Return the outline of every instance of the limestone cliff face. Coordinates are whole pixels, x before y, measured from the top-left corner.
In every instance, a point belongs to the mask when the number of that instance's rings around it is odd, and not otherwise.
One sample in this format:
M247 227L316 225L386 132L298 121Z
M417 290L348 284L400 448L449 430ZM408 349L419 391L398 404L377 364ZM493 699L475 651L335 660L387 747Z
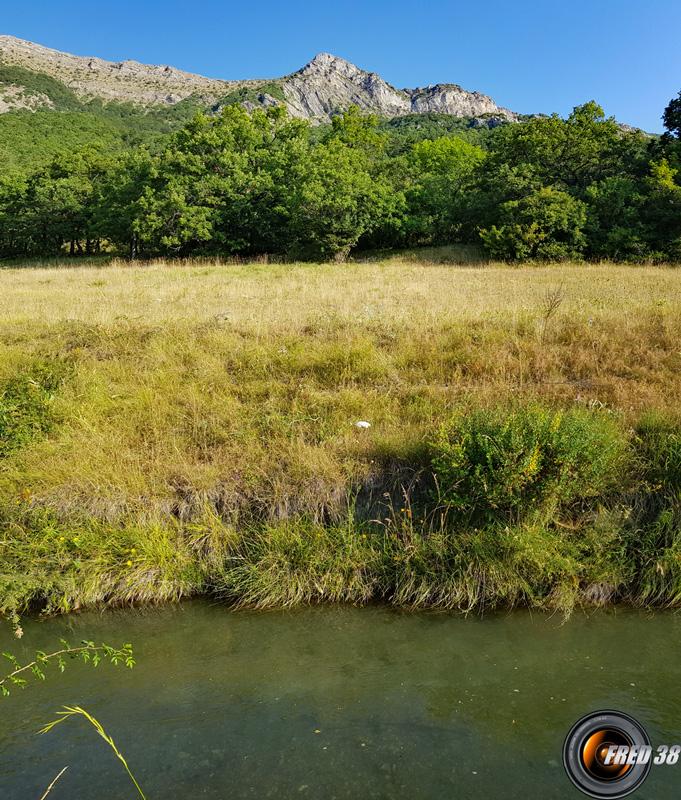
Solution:
M439 84L423 88L398 90L375 73L366 72L341 58L322 52L299 71L283 79L283 87L290 113L296 116L321 119L329 117L333 112L355 104L364 110L388 117L402 116L407 114L434 112L459 116L493 115L510 120L517 117L514 113L497 105L490 97L476 92L469 92L454 84Z
M218 108L223 99L242 89L249 89L249 97L243 101L248 108L280 102L282 96L291 115L317 122L326 121L335 113L354 104L366 111L386 117L392 117L415 113L433 112L462 116L492 115L499 119L513 120L517 115L500 107L490 98L476 92L469 92L454 84L439 84L419 89L396 89L375 73L364 71L346 60L323 52L298 71L280 79L228 81L204 77L167 66L151 66L132 61L110 62L94 57L80 57L54 50L10 36L0 36L0 63L47 75L63 84L83 99L98 98L106 102L129 102L142 106L171 105L191 96ZM0 76L0 113L20 108L31 109L55 107L49 96L21 84L21 76L7 77ZM277 98L272 95L272 87L276 87Z
M283 88L290 114L307 118L327 118L334 112L353 104L364 110L392 117L411 113L411 103L409 95L394 88L376 74L363 71L345 60L326 53L321 53L299 71L283 79Z
M455 116L470 116L475 117L488 114L512 120L516 120L518 115L511 111L498 106L490 97L478 92L469 92L454 84L439 84L420 89L412 90L410 94L412 105L411 109L412 113L424 113L431 112L449 114Z

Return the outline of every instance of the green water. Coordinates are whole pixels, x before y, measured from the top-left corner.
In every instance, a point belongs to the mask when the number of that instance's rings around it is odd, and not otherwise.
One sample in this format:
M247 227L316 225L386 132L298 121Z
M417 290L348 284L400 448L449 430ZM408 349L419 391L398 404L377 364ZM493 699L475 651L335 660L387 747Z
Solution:
M135 670L70 666L66 673L0 701L0 799L37 800L55 774L70 765L49 800L104 800L135 797L135 791L105 743L81 720L70 721L45 737L34 733L63 704L80 704L99 718L124 753L149 799L325 798L497 799L581 798L568 782L561 764L561 745L570 725L586 711L611 707L629 712L643 722L655 744L681 742L681 617L671 614L648 614L625 611L576 615L569 621L523 612L479 618L431 614L405 614L382 608L325 608L269 613L230 612L221 607L199 602L164 609L83 614L55 620L27 622L23 640L13 640L7 628L0 633L0 647L24 656L57 643L60 636L134 643L139 663ZM677 798L681 789L681 765L654 768L644 788L633 797L656 799Z

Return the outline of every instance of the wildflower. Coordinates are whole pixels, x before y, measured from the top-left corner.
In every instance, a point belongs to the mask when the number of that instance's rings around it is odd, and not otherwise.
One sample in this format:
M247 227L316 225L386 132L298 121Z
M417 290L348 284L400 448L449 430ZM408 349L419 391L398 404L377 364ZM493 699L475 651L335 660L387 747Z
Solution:
M552 433L556 433L560 427L562 420L562 413L558 411L555 415L551 425L550 429Z
M131 560L128 560L126 563L126 564L128 567L132 567L133 563Z
M536 444L530 457L530 459L526 469L526 473L528 476L532 476L536 473L538 469L540 456L539 446L540 445Z

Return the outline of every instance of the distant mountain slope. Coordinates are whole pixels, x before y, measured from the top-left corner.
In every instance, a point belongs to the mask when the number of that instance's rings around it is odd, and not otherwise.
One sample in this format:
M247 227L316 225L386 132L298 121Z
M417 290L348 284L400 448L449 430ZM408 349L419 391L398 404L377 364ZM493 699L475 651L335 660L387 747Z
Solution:
M328 120L332 114L353 104L385 117L397 117L415 113L442 113L460 117L476 117L490 115L501 120L514 120L518 115L499 106L488 96L465 90L455 84L442 84L416 89L396 89L374 73L367 72L339 57L322 52L296 73L273 80L255 80L229 81L210 78L181 71L170 66L149 66L133 61L109 62L102 59L75 56L9 36L0 36L0 111L49 109L72 110L78 101L98 100L104 103L129 103L146 108L172 106L184 100L218 108L226 103L241 102L248 107L285 103L291 115L319 122Z
M208 99L214 99L249 82L216 80L181 71L169 66L149 66L134 61L110 62L95 57L89 58L68 54L10 36L0 36L0 60L4 66L19 67L34 73L41 73L61 82L82 99L96 98L105 101L128 102L146 106L151 105L174 104L191 95L204 96ZM4 102L10 106L17 103L11 97ZM7 94L6 87L0 87L0 94Z

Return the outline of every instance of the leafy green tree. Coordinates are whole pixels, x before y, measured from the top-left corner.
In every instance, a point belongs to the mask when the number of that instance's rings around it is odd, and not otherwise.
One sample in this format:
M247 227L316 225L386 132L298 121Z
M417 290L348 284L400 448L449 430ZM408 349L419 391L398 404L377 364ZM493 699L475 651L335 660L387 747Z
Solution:
M137 221L142 217L142 208L141 199L155 172L154 160L146 148L142 147L122 154L102 177L95 188L92 212L92 226L97 235L108 244L127 254L133 259L142 254L137 229Z
M594 257L615 260L644 257L648 249L644 227L641 218L641 210L644 199L640 182L629 176L613 176L591 185L586 189L587 215L587 222L585 230L589 245L589 254Z
M677 97L670 101L663 114L663 122L669 136L677 139L681 139L681 90Z
M674 169L681 170L681 91L678 96L672 99L666 108L663 115L663 120L666 130L662 136L657 146L653 146L653 159L665 158L671 165Z
M0 179L0 257L14 257L25 253L26 245L25 236L27 232L23 223L23 214L25 206L26 186L25 180L16 174L5 174Z
M386 152L392 157L410 153L414 145L420 142L437 140L444 137L461 139L469 143L485 148L487 143L495 136L501 126L492 123L491 127L477 123L479 119L454 117L448 114L438 113L416 113L379 121L379 130L387 134Z
M406 192L408 210L406 223L408 240L415 244L425 242L446 243L458 240L463 221L467 199L467 191L471 183L471 177L484 160L485 154L481 148L456 137L443 137L432 141L428 140L416 144L408 158L408 167L411 184Z
M0 257L93 253L114 250L134 257L277 253L312 258L346 258L353 249L482 240L488 252L502 258L572 258L583 254L596 258L677 258L679 251L678 189L681 170L680 94L665 110L667 133L657 141L623 129L594 102L578 106L568 118L538 117L486 131L483 148L463 138L471 121L428 115L384 122L353 107L318 128L288 117L283 107L247 111L236 102L214 117L195 113L196 101L188 100L169 111L148 113L141 122L125 104L72 103L68 91L53 135L45 130L49 112L36 112L37 141L30 145L32 172L17 170L17 161L3 157L3 137L29 136L24 118L3 116L0 127ZM64 129L66 115L76 115L72 137ZM90 130L98 146L79 146Z
M183 255L193 251L208 252L249 253L280 249L286 242L289 207L293 184L300 179L308 152L306 123L287 118L282 108L246 112L241 106L226 106L219 118L211 119L201 114L173 137L170 144L156 160L147 185L139 203L139 213L135 228L141 242L152 251Z
M93 215L95 188L111 166L111 161L96 148L87 147L68 155L58 155L44 168L36 172L24 181L18 178L4 185L4 214L9 227L8 239L14 243L15 255L59 255L66 244L71 254L99 252L101 243L93 224Z
M398 227L403 209L404 197L392 180L385 152L387 137L378 130L378 119L371 115L364 115L354 106L344 113L335 116L319 142L310 149L292 200L291 232L292 236L291 253L305 257L344 260L359 243L381 229Z
M338 141L351 148L361 150L376 164L384 153L388 143L388 136L379 130L379 118L375 115L363 113L357 106L353 105L344 112L333 117L330 126L325 131L321 139L322 143L328 143L332 141Z
M399 208L400 199L393 191L389 182L373 176L368 166L366 155L360 149L349 146L339 138L334 138L312 149L308 168L294 199L292 218L294 233L293 251L305 257L344 260L363 235L371 233L375 228L390 221Z
M651 164L650 174L645 180L646 197L641 214L643 224L646 228L650 250L662 259L681 260L681 186L677 183L678 171L671 166L666 159Z
M481 231L480 236L487 251L492 257L510 260L535 259L558 260L581 257L586 243L583 231L586 221L586 205L565 192L548 186L520 200L507 201L502 207L500 213L501 224Z
M566 121L555 115L530 119L527 123L504 127L491 144L492 167L498 164L510 165L529 164L543 185L554 185L575 194L582 192L593 183L633 167L642 156L645 148L645 140L639 133L623 133L613 118L606 119L602 108L592 101L575 108Z

